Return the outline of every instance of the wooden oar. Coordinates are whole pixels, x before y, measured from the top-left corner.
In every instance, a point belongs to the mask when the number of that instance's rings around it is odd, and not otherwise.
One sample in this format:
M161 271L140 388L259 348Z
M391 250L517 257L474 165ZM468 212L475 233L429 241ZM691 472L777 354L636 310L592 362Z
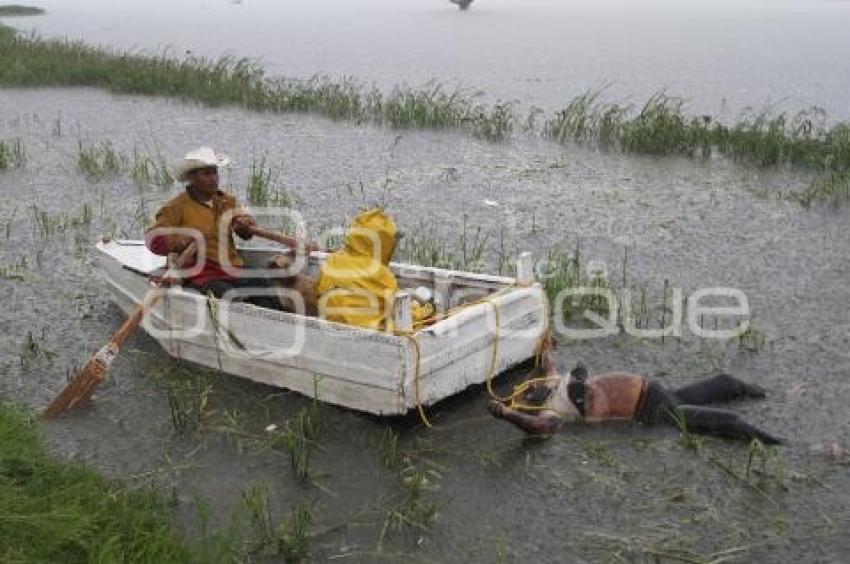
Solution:
M272 230L257 226L251 226L250 230L253 235L289 246L294 251L299 250L299 241L294 237L277 232ZM309 251L318 250L323 250L309 243L304 244L304 248Z
M191 262L197 250L197 244L193 241L181 254L174 265L163 276L156 288L151 289L122 325L115 333L109 342L97 352L74 378L41 413L42 418L51 419L64 412L83 405L90 399L95 387L104 380L111 365L125 343L141 323L145 316L162 297L163 293L158 289L179 280L175 271L183 268Z
M85 404L91 397L96 386L104 380L111 365L125 343L141 323L147 313L163 296L156 288L148 292L141 302L131 313L128 318L114 334L110 341L95 354L74 378L41 413L42 418L51 419L64 412ZM254 235L287 245L294 250L298 249L298 240L290 236L257 226L252 226L251 231ZM175 269L182 269L190 262L197 250L196 242L192 242L177 259ZM164 276L158 287L168 285L176 278L172 268Z

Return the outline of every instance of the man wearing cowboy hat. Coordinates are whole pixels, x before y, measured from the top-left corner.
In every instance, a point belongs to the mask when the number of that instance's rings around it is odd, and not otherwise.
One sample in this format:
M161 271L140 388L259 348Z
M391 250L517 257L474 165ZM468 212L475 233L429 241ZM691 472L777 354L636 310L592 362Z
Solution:
M242 272L244 264L236 249L233 232L245 239L250 239L253 234L251 228L256 226L255 219L242 209L235 197L219 190L219 168L230 163L226 156L217 154L209 147L202 147L186 154L182 161L175 166L175 176L179 181L188 183L184 192L166 202L157 213L154 224L147 230L146 245L154 254L163 255L182 252L193 240L198 240L201 265L200 271L185 280L186 284L205 294L210 293L219 297L236 288L267 288L267 280L260 278L250 278ZM277 307L277 301L269 297L260 296L250 299L254 304L266 307Z

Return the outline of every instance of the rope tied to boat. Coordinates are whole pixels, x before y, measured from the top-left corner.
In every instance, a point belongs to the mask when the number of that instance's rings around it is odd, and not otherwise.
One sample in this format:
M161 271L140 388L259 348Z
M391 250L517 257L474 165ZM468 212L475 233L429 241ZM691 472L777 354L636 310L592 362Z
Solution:
M515 283L502 288L492 294L454 308L450 308L444 312L422 320L414 324L413 330L405 331L394 329L393 334L408 339L414 351L414 390L416 407L421 420L426 427L431 428L435 427L427 417L421 398L421 345L419 341L418 332L422 327L447 318L462 311L483 304L488 304L493 308L494 316L494 331L492 352L488 369L485 374L486 388L491 399L504 403L508 403L511 408L528 409L542 409L542 406L528 406L518 403L517 398L522 396L530 387L541 381L550 381L558 377L529 378L514 386L513 390L510 395L502 397L497 395L492 389L492 382L495 377L498 364L501 318L501 308L495 299L517 287ZM539 367L542 349L544 341L549 336L549 310L547 301L543 299L543 320L544 326L535 348L535 369Z

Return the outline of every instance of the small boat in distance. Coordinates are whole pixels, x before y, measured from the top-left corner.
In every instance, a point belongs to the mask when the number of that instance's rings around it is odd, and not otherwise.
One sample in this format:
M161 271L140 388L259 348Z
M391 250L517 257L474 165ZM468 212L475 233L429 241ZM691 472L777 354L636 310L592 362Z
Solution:
M401 287L395 301L393 315L397 332L384 332L256 306L249 303L218 300L178 286L165 290L164 296L145 318L144 330L172 356L273 386L289 389L326 402L379 415L397 415L438 402L534 356L547 322L547 304L542 286L534 281L530 253L521 255L517 279L397 263L389 264ZM99 269L105 279L112 301L129 314L151 288L149 278L163 271L165 258L151 254L142 241L119 240L97 243ZM430 290L441 313L428 325L412 326L411 316L412 289L424 287ZM269 246L239 249L247 266L260 267L286 248ZM328 254L314 251L306 264L307 274L315 274Z

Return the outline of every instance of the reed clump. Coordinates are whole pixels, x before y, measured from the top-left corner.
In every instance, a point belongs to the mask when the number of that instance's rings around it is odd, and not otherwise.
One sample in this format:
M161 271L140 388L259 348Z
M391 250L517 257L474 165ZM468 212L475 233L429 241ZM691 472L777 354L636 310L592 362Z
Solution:
M38 428L32 417L0 401L0 491L0 554L5 562L186 562L192 560L192 552L171 526L169 500L155 491L147 489L133 490L103 479L92 471L80 465L52 460L45 454Z
M565 107L537 126L540 110L532 109L526 120L518 121L515 102L480 103L478 92L433 81L420 86L400 85L386 92L350 77L334 78L322 74L305 79L269 76L257 62L246 58L226 57L215 59L193 56L177 58L164 53L115 52L76 41L45 40L35 36L22 36L10 28L0 26L0 87L91 86L121 93L167 96L214 106L235 105L263 112L311 112L331 118L398 128L459 129L486 140L498 141L508 138L520 122L522 130L537 132L560 143L579 142L628 153L706 159L716 155L760 167L795 167L813 171L819 175L810 188L796 195L805 206L820 200L840 201L848 197L845 180L850 171L850 123L828 125L824 111L815 107L793 114L768 109L743 113L734 123L726 124L709 115L689 115L684 99L658 91L640 106L604 101L601 89L588 91L572 99ZM139 183L167 184L168 173L162 162L142 160L133 163L133 176ZM98 179L111 171L98 168L83 155L80 169Z
M94 86L121 93L170 96L214 106L237 105L256 111L289 112L311 112L337 119L384 124L396 128L424 127L433 128L460 128L487 139L502 139L510 133L514 123L513 104L501 102L492 108L476 101L477 95L461 88L447 90L441 83L430 82L420 87L398 86L386 94L349 77L334 79L324 75L317 75L305 80L282 77L269 77L257 62L246 58L223 57L216 60L195 56L179 59L164 53L155 55L127 52L119 53L91 46L79 41L49 40L6 32L0 38L0 57L6 62L0 70L0 85L14 87L71 86Z
M22 139L18 139L8 140L0 140L0 171L10 169L22 168L26 165L27 157L25 147Z
M34 204L29 209L30 215L38 233L41 237L46 238L65 231L71 228L86 228L90 227L93 216L92 205L86 202L79 211L74 213L61 212L57 214L52 214Z
M816 202L824 202L841 203L839 202L850 200L850 172L834 173L826 175L816 179L807 187L803 190L792 194L792 198L796 199L799 203L805 207L809 207Z
M15 29L4 25L0 22L0 41L8 41L12 39L16 36L17 32Z
M149 155L144 153L135 147L130 165L130 174L134 181L139 185L152 185L164 188L170 186L175 180L170 172L170 168L165 157L158 151L153 155Z
M41 8L31 6L15 5L0 5L0 17L32 16L37 15L41 15L45 13L45 10Z
M44 361L50 362L55 355L55 353L51 351L45 346L46 338L46 332L43 328L40 336L35 334L31 331L28 331L21 345L19 357L21 366L27 368L35 362Z
M537 268L549 304L558 304L564 320L571 319L587 310L607 318L610 307L605 293L612 290L606 272L588 266L583 263L580 247L576 247L575 251L571 253L560 250L550 250L547 257ZM566 299L559 298L566 295Z
M3 279L17 281L25 281L28 269L25 255L18 264L7 265L0 262L0 279Z
M468 215L464 214L456 245L451 244L434 234L434 230L426 225L404 234L399 243L397 253L398 260L424 266L431 266L440 268L478 272L484 270L490 241L490 232L480 226L468 224ZM460 253L455 253L451 248L458 248Z
M179 434L184 434L191 430L201 429L211 417L212 411L210 405L210 399L214 392L213 386L203 378L193 378L185 380L175 380L168 387L167 394L173 428Z
M630 153L707 158L716 154L760 167L795 166L827 173L840 173L850 170L850 125L842 122L828 128L824 110L814 107L792 115L767 109L744 113L734 124L722 124L711 116L693 116L687 114L685 100L662 92L655 93L635 113L634 106L602 101L602 90L592 90L579 95L544 124L542 134L559 142L588 142Z
M308 500L303 500L291 512L289 517L285 519L277 529L277 553L284 557L285 562L299 562L309 557L309 544L310 540L309 529L313 519L313 504Z
M90 179L95 180L118 176L126 165L127 158L117 151L109 140L98 143L78 141L77 145L76 164L77 170Z
M265 157L259 159L253 158L246 191L247 201L258 206L288 209L292 207L294 203L293 198L287 190L276 187L280 174L266 164Z
M439 473L434 470L424 470L405 457L403 461L403 465L397 472L401 490L388 501L384 514L384 521L377 545L377 551L381 552L384 540L389 533L396 533L408 530L417 530L421 532L428 532L430 527L437 521L439 510L441 503L434 494L439 488L441 477Z

